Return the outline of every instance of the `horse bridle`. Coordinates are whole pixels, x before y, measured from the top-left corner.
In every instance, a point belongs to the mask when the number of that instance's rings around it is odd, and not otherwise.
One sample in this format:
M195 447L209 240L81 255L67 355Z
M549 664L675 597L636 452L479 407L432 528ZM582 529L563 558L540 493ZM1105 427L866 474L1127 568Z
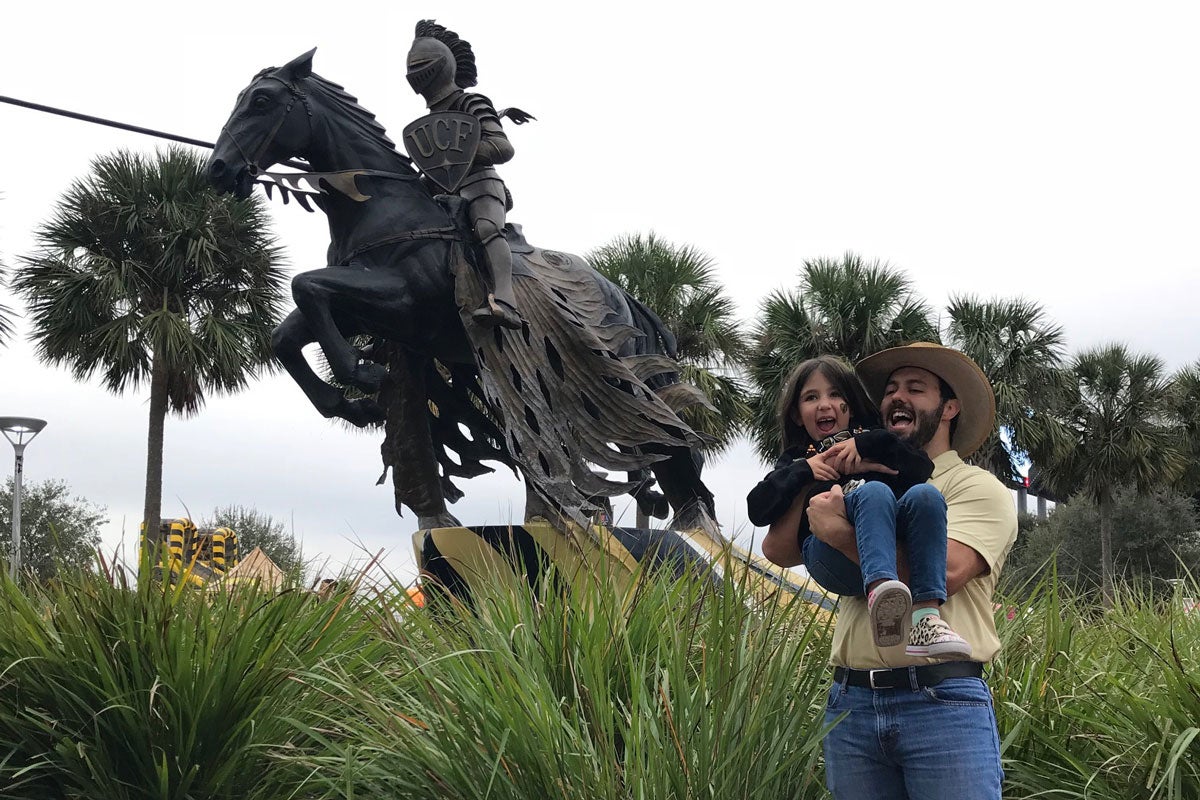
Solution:
M291 97L284 110L273 127L264 138L254 157L250 158L227 124L222 126L222 133L228 135L235 147L246 163L251 177L257 177L260 173L259 162L266 154L283 125L289 116L297 100L301 101L304 105L309 119L310 139L312 132L312 122L313 112L306 93L302 92L291 83L273 75L266 75L262 78L277 81L289 90Z

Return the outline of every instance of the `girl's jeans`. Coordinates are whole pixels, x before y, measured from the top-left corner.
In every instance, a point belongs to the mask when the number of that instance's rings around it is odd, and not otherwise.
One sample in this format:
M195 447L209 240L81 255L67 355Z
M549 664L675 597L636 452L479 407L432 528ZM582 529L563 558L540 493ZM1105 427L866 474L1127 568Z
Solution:
M857 565L839 551L809 535L802 545L806 568L814 580L829 592L841 595L865 595L869 585L880 580L897 579L897 545L904 544L909 567L909 586L914 602L946 599L947 520L945 499L931 484L919 484L910 488L898 500L887 485L878 481L868 481L845 495L846 516L854 527L859 557Z

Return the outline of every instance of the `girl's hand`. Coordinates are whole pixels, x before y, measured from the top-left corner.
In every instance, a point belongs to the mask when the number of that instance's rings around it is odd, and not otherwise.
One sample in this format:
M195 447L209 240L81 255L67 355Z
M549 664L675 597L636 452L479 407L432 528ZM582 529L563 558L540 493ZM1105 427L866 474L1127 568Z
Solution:
M858 451L856 441L852 438L845 441L837 443L825 451L822 455L826 457L831 465L843 475L852 475L863 471L862 467L863 461Z
M841 478L839 473L827 460L830 450L823 453L818 454L806 460L810 468L815 479L826 481L835 481Z

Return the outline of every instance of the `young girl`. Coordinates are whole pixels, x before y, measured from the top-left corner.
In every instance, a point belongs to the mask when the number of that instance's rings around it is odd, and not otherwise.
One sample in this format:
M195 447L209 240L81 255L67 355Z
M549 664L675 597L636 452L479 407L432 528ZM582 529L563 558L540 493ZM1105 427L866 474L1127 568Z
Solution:
M939 607L946 599L947 524L945 499L928 481L934 466L926 453L881 427L878 412L852 368L833 356L823 356L800 363L786 380L778 409L784 451L773 470L751 491L747 499L749 520L757 526L773 525L797 502L803 503L838 482L843 486L847 519L854 526L860 564L811 535L806 514L801 515L798 534L806 568L814 581L835 594L867 596L875 646L894 647L907 639L906 655L969 658L971 645L943 624L922 624L926 617L939 615ZM897 579L897 541L904 543L913 590Z

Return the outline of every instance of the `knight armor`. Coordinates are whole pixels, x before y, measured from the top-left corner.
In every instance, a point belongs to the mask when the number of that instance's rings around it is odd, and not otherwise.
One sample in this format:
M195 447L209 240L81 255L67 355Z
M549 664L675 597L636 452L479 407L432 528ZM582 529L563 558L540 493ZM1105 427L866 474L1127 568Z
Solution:
M454 192L465 200L471 226L482 247L490 278L487 282L491 289L484 305L471 314L481 324L518 328L522 325L512 287L512 255L503 233L507 210L512 206L505 185L493 166L510 160L515 153L502 127L500 115L487 97L464 90L477 82L474 56L469 44L454 33L430 20L417 23L416 37L407 57L407 79L414 90L424 98L431 113L455 112L468 114L478 120L480 128L479 144L466 175L457 185Z

